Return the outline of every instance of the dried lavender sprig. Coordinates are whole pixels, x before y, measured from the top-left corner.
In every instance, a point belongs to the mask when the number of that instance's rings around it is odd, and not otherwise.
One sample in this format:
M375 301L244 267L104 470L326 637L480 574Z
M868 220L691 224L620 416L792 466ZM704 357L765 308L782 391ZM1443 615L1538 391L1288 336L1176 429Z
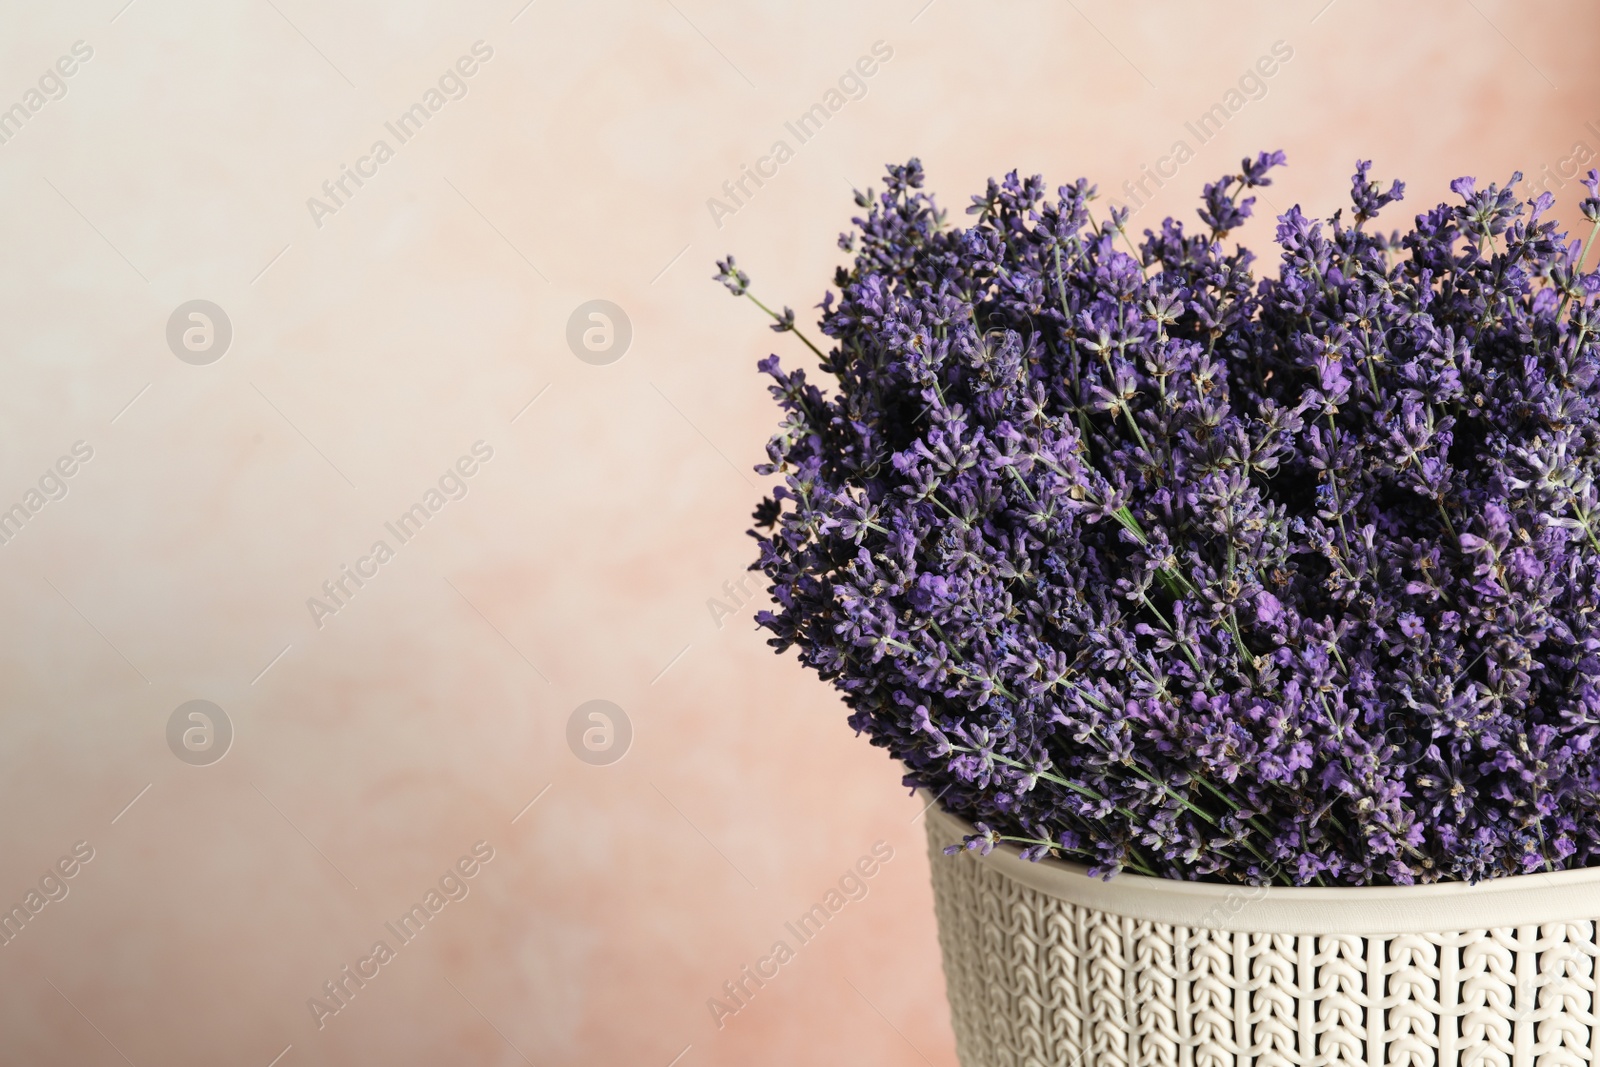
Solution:
M1168 220L1128 256L1124 219L1094 220L1088 182L1061 187L1050 201L1040 178L991 180L968 229L946 228L916 162L889 168L887 187L840 245L855 258L820 305L831 352L810 348L836 386L829 396L772 358L761 362L788 417L760 470L784 481L756 512L761 560L778 605L759 621L845 695L853 725L905 762L908 784L927 786L989 836L1084 858L1102 875L1133 863L1167 877L1347 884L1465 879L1600 863L1600 539L1600 416L1600 276L1584 273L1593 237L1570 246L1543 215L1551 202L1463 179L1404 234L1379 235L1366 226L1405 191L1373 181L1363 161L1351 181L1354 226L1310 221L1297 206L1277 218L1278 270L1258 284L1248 250L1223 248L1283 156L1264 153L1204 189L1201 235ZM1590 174L1582 214L1600 231L1600 175ZM718 275L739 296L749 281L729 259ZM758 303L783 333L794 320Z

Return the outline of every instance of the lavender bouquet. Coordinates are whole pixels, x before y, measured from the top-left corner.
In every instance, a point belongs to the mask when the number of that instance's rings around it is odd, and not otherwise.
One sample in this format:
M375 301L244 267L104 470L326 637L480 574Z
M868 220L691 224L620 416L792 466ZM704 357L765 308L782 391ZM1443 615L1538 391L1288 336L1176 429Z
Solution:
M839 244L855 258L820 305L826 354L800 333L832 380L828 394L772 357L760 363L786 416L759 470L783 481L755 512L760 560L777 607L758 622L845 695L852 725L905 764L906 780L977 826L969 849L1016 841L1031 859L1060 855L1094 871L1258 884L1370 885L1465 880L1600 864L1600 496L1593 482L1600 462L1600 277L1582 266L1600 221L1600 175L1590 172L1581 213L1595 227L1581 244L1543 218L1553 200L1463 178L1406 233L1378 233L1372 220L1404 191L1354 173L1351 214L1316 223L1295 207L1277 218L1278 273L1257 280L1250 251L1224 247L1284 154L1267 153L1204 188L1197 232L1169 219L1135 245L1117 208L1096 219L1093 187L1081 179L1048 201L1042 178L991 180L956 229L924 191L920 163L888 167L887 187ZM717 279L753 301L748 278L729 257ZM798 335L794 314L758 307Z

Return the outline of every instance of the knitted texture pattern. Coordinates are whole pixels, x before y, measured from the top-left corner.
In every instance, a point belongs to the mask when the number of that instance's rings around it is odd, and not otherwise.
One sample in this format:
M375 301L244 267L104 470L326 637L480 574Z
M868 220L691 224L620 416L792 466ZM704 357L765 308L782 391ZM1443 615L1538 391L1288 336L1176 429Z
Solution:
M1500 928L1362 936L1330 936L1214 930L1164 924L1074 904L1023 885L972 852L952 859L941 854L947 838L929 823L929 848L942 953L959 1058L964 1067L1261 1067L1352 1064L1418 1067L1555 1067L1600 1063L1600 1023L1596 1020L1597 924L1589 919Z

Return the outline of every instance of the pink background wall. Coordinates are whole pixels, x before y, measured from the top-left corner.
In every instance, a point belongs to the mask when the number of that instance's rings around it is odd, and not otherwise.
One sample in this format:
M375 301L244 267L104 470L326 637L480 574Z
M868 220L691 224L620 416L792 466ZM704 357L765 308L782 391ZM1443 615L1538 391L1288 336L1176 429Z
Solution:
M315 4L304 0L70 0L0 6L0 109L17 102L80 39L94 52L0 149L0 509L16 504L78 440L94 454L0 551L0 906L18 903L79 840L94 853L0 952L0 1063L343 1064L953 1064L918 811L884 756L850 733L832 692L765 647L744 603L719 628L706 604L744 571L761 448L776 418L752 364L775 346L795 362L800 349L710 282L712 258L732 250L768 301L809 309L831 276L854 185L917 153L956 221L985 176L1016 166L1060 183L1086 173L1111 192L1186 139L1196 153L1134 221L1151 226L1248 152L1284 147L1291 163L1243 239L1266 240L1273 209L1339 207L1355 158L1410 183L1409 209L1434 203L1454 176L1558 168L1580 142L1600 150L1600 11L1574 0L1527 9L1501 0L1407 5L1349 0L1229 5L918 1L793 4L685 0ZM232 346L208 366L179 361L163 336L173 309L195 297L215 301L232 321ZM177 759L164 733L174 708L196 698L222 707L236 734L224 759L201 767ZM566 744L568 716L589 699L612 700L632 722L632 748L607 767L582 763ZM625 309L634 338L619 362L590 366L566 346L568 315L598 297ZM894 855L809 944L785 930L881 840ZM494 852L410 945L385 930L481 840ZM384 530L480 440L494 453L408 544ZM384 129L480 39L493 53L404 145ZM805 145L784 130L880 40L893 54ZM1293 53L1203 146L1185 129L1280 40ZM796 952L744 1008L717 1027L706 1002L783 938ZM395 552L319 629L305 602L382 538ZM395 953L321 1028L306 1002L382 938ZM715 221L705 202L783 137L795 154L733 214ZM383 137L395 154L316 222L306 201ZM1570 220L1576 184L1557 188Z

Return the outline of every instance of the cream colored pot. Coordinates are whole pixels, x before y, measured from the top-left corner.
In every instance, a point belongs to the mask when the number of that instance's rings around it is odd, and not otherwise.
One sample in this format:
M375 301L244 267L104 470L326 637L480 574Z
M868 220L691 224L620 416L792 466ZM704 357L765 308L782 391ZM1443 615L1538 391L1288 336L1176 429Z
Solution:
M1469 885L1322 889L1227 887L1121 874L1108 881L1091 878L1081 866L1053 860L1029 863L1010 847L946 857L941 850L974 830L934 805L927 823L940 940L959 1055L964 1067L1087 1067L1364 1064L1440 1067L1600 1065L1600 1002L1596 999L1600 869L1528 875Z

